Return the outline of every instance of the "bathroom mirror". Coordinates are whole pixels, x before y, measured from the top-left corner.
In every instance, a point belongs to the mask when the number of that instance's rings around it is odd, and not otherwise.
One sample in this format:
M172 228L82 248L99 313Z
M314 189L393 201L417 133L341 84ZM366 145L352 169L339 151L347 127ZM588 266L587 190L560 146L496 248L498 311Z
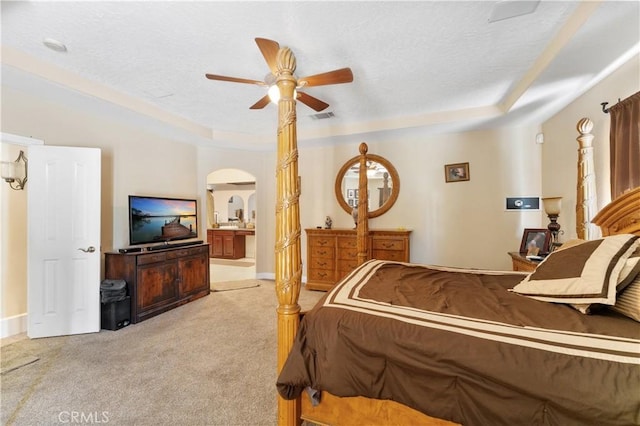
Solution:
M244 202L243 198L237 195L234 195L229 198L228 205L228 222L244 222Z
M246 218L247 223L248 222L255 222L256 218L256 210L255 193L254 193L249 196L248 201L248 214Z
M368 217L372 218L380 216L391 208L397 199L400 187L400 182L398 174L394 166L387 160L379 155L367 154L368 200ZM356 156L347 161L337 174L335 185L335 194L340 205L349 215L353 208L357 207L359 198L358 190L359 182L359 164L360 156Z

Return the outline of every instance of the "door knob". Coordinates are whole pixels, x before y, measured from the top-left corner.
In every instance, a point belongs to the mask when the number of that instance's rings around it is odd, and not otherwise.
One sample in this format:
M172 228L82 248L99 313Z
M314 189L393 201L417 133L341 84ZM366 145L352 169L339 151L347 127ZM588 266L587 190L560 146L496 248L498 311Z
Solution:
M95 252L95 247L91 246L90 245L87 249L79 248L78 250L82 251L86 253L91 253Z

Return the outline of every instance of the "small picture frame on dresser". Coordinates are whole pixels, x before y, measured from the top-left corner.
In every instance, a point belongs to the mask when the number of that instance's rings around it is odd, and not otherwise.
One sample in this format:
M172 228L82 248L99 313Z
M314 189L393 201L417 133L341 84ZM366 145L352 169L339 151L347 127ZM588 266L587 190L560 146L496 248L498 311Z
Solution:
M544 228L525 228L524 230L519 253L529 256L536 256L545 255L549 253L551 234L549 230Z

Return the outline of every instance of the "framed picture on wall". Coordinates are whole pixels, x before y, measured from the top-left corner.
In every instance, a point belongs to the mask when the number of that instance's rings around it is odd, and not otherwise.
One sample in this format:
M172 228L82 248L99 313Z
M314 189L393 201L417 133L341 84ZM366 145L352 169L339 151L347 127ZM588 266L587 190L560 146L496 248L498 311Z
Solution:
M445 180L447 183L451 182L470 181L469 164L467 161L466 163L461 163L449 164L445 165Z

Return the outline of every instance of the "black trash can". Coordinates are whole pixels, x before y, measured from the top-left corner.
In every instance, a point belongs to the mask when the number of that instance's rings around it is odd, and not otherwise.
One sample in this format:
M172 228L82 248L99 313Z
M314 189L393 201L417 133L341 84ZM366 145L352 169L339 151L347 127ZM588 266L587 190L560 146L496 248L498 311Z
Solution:
M103 280L101 284L101 328L109 330L118 330L130 324L130 296L127 295L127 283L123 280Z

